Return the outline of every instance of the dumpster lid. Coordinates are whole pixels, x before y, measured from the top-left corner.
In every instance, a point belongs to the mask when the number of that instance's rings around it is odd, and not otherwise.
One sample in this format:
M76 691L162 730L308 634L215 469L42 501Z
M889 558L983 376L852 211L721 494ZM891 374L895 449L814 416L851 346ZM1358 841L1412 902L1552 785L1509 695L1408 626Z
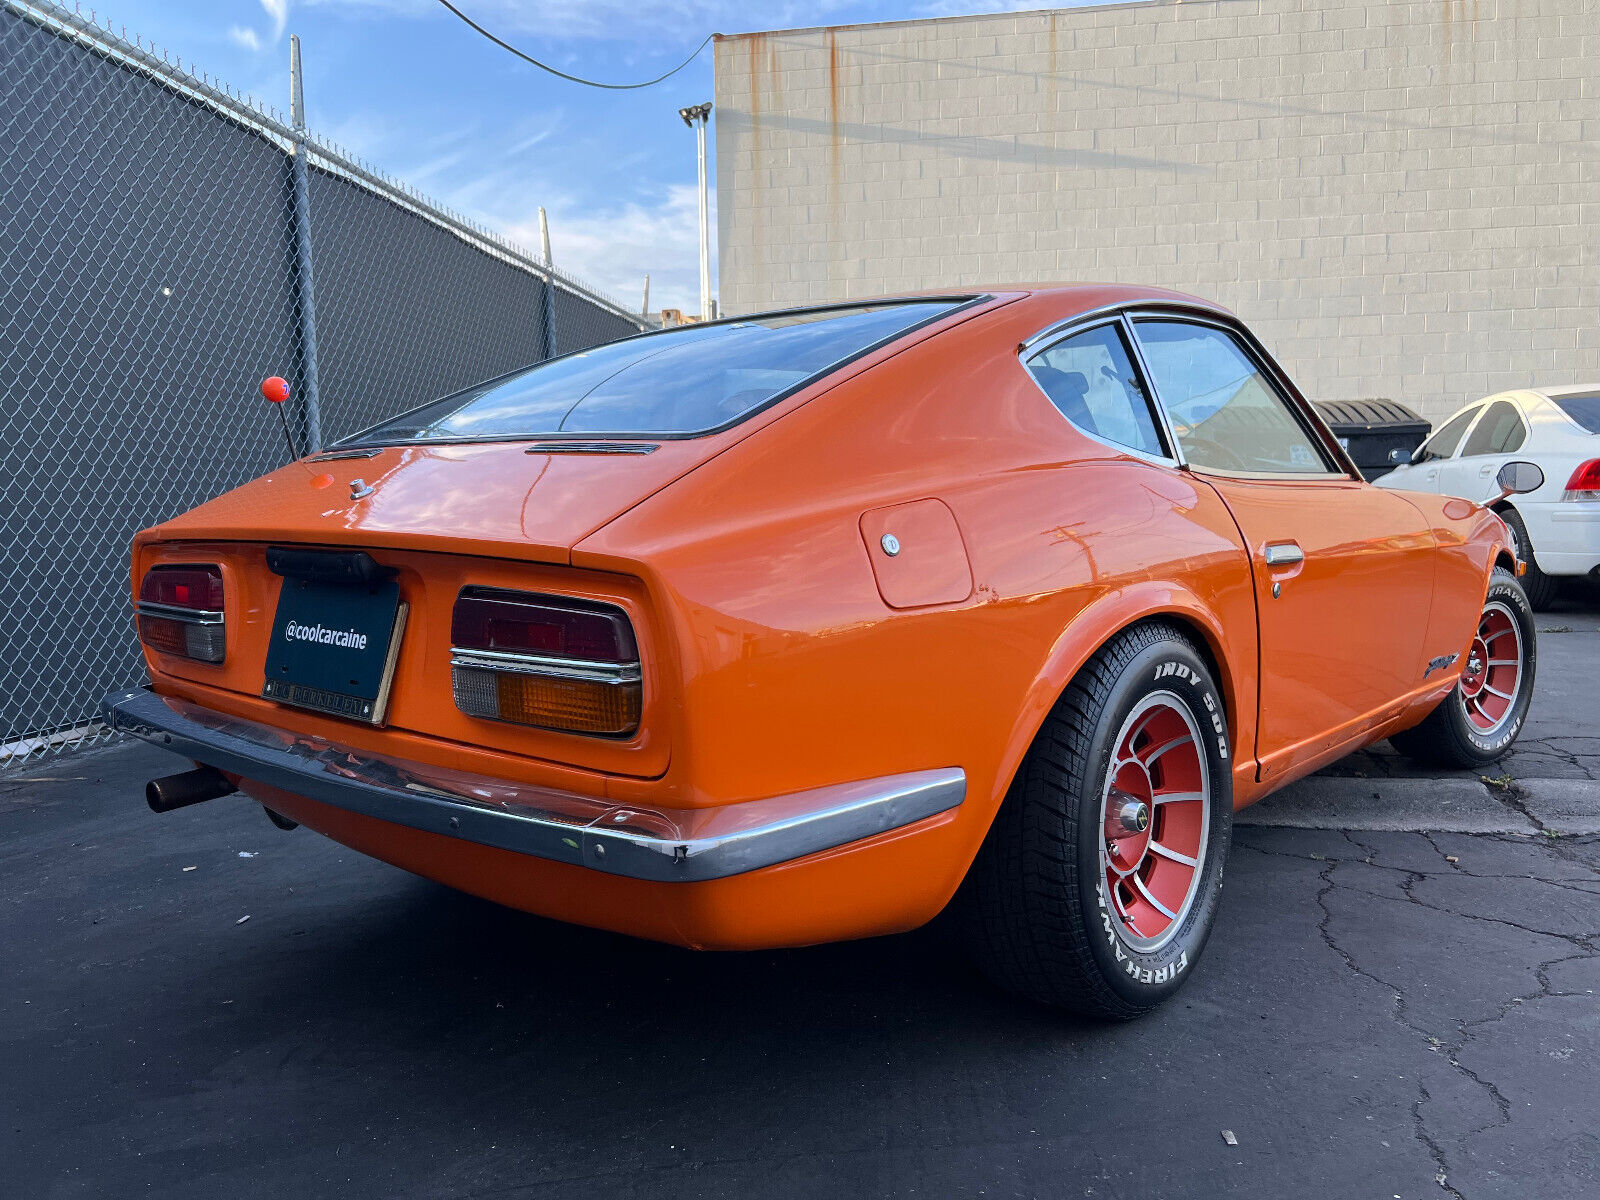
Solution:
M1350 401L1332 402L1315 402L1314 406L1325 421L1332 427L1341 427L1352 430L1428 431L1430 423L1405 405L1385 398L1373 398Z

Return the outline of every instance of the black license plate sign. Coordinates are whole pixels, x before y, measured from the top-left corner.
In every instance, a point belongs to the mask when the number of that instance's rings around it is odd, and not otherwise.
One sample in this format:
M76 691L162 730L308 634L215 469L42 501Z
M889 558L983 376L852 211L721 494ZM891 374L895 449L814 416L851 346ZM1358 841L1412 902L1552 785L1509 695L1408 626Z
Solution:
M290 577L282 585L266 661L263 697L374 724L382 722L393 665L404 623L404 607L400 603L398 582L388 581L369 584L332 584Z

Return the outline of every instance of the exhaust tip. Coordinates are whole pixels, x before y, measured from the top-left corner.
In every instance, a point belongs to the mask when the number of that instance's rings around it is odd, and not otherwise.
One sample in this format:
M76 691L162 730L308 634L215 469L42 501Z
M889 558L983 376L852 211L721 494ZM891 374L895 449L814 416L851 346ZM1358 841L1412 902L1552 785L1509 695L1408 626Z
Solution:
M203 766L190 771L149 781L146 786L145 793L148 806L156 813L165 813L233 793L236 789L233 783L224 775L213 767Z

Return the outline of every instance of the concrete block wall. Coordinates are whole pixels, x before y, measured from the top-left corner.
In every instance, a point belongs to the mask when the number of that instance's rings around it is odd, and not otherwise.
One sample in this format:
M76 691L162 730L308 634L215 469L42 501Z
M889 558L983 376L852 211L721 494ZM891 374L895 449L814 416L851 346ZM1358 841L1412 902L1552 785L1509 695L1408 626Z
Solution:
M1481 394L1530 383L1600 383L1600 0L1159 0L1150 3L719 37L715 48L715 107L721 299L727 313L903 290L1028 280L1126 280L1172 287L1218 300L1246 318L1313 399L1385 396L1405 401L1435 420Z

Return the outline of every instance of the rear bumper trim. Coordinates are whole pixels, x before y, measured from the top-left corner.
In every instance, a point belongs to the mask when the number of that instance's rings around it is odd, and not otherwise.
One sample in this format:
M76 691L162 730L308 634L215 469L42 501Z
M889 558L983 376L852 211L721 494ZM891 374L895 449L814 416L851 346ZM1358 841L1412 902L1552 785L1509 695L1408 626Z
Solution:
M721 878L776 865L906 826L957 808L965 799L966 777L959 767L918 771L704 809L646 808L375 755L225 714L143 689L106 696L101 711L108 726L222 771L325 804L419 830L608 873L652 881L691 882Z

